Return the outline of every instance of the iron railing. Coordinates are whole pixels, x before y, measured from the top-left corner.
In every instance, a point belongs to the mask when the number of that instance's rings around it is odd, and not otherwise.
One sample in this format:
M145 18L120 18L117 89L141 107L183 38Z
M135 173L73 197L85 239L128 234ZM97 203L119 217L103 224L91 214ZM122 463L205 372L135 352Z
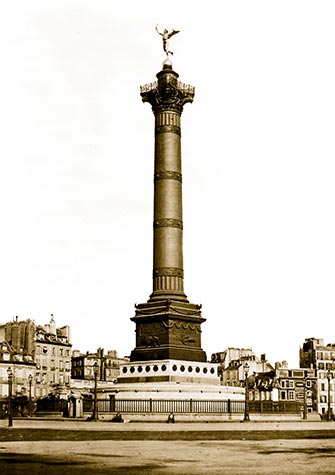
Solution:
M191 399L179 400L151 399L112 399L98 399L97 403L98 407L98 413L118 412L123 413L155 413L159 414L172 412L176 414L191 413L206 413L211 414L224 413L228 414L239 413L243 413L244 409L244 401L239 401L201 400L195 400ZM93 407L92 400L84 400L84 412L91 412Z

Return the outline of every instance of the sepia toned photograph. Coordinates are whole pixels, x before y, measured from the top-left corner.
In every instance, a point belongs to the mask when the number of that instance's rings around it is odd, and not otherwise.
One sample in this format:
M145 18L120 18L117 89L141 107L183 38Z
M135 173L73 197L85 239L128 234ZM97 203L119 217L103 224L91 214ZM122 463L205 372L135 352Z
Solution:
M16 0L0 5L1 74L0 79L1 166L0 307L0 475L32 474L223 475L333 475L335 450L335 220L335 85L335 4L330 0L255 0L195 2L136 0Z

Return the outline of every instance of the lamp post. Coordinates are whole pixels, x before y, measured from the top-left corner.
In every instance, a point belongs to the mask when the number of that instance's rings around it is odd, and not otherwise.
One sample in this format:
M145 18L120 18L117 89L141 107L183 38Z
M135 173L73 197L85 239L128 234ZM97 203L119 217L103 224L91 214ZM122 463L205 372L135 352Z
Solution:
M97 364L96 360L93 366L94 380L94 392L93 411L92 420L98 420L97 401L97 379L99 367L98 362Z
M249 370L250 368L248 363L246 361L243 366L243 369L245 377L245 400L244 417L243 421L250 421L249 412L249 400L248 381L248 376Z
M8 379L8 425L10 428L13 424L12 411L12 391L13 377L13 373L11 368L10 367L7 369Z
M306 420L307 420L307 389L307 382L305 378L304 381L304 395L303 412L303 419Z
M32 381L33 377L30 373L28 377L29 387L29 417L33 416L32 415Z
M328 405L327 416L327 420L330 421L331 419L331 395L330 386L332 375L330 368L327 373L328 385Z

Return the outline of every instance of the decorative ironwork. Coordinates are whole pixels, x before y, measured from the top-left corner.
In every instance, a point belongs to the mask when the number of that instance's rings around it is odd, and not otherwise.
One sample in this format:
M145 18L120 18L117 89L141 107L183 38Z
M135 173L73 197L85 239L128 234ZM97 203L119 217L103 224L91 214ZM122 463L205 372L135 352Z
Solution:
M178 74L174 72L170 66L165 65L163 70L158 75L158 81L153 83L147 84L141 87L141 94L143 102L148 102L151 104L154 114L164 111L173 111L181 114L185 103L189 102L193 102L193 100L195 89L193 86L184 84L177 80Z
M154 81L154 82L149 83L142 86L140 86L140 91L141 95L146 93L151 92L157 89L158 87L158 81Z
M158 81L153 81L153 82L140 86L140 91L141 95L149 92L153 92L154 90L158 90ZM187 94L192 95L194 96L195 92L195 87L191 85L183 83L184 82L178 81L177 82L177 86L180 90Z

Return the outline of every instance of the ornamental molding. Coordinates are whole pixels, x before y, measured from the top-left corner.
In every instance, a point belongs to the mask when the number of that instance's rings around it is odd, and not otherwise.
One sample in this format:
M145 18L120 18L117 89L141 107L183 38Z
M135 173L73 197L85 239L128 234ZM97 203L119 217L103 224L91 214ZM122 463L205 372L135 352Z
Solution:
M183 222L180 220L175 219L171 218L167 218L163 219L155 220L153 226L154 224L154 228L169 227L177 228L182 230L183 228Z
M159 180L166 179L171 179L176 180L182 183L182 174L178 172L172 171L159 171L161 172L156 172L154 176L154 180L155 182Z
M175 328L179 330L190 331L194 331L200 333L201 333L200 325L198 324L194 324L187 322L170 321L168 322L162 322L162 325L166 328L170 329Z
M155 130L155 134L158 135L164 133L173 133L178 135L181 136L181 129L179 126L171 125L163 125L159 126L156 126Z
M158 268L154 269L153 273L154 277L161 276L179 277L183 278L184 277L184 273L183 269L174 267L161 267L163 268Z

